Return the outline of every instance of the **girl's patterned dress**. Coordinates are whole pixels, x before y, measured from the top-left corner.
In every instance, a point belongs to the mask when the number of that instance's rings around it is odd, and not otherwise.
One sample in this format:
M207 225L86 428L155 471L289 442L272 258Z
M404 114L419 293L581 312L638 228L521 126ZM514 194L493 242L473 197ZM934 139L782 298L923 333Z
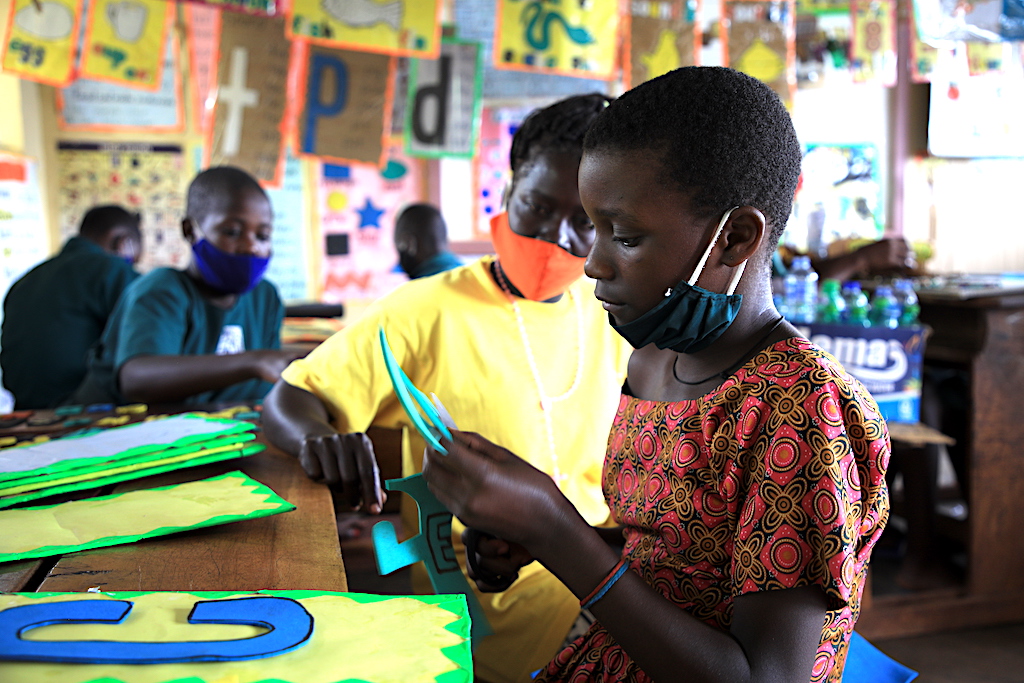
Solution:
M805 339L791 338L762 351L713 392L697 400L666 402L641 400L623 393L609 439L603 477L604 493L618 522L626 528L625 554L631 568L660 593L697 618L725 631L730 628L735 597L748 593L817 584L827 593L828 610L810 680L840 682L847 649L859 609L870 553L887 520L889 501L884 477L891 450L886 425L869 393L832 358ZM599 622L551 661L537 681L651 681Z

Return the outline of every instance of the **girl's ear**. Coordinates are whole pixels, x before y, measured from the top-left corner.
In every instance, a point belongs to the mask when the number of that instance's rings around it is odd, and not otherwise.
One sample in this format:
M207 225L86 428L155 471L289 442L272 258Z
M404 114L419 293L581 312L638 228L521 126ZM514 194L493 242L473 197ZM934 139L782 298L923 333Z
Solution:
M182 235L187 242L193 244L197 241L198 237L196 234L194 222L191 218L186 217L181 222Z
M766 236L766 220L762 212L753 206L743 206L735 209L730 216L725 225L720 240L725 246L721 259L723 264L734 267L753 256L760 248Z

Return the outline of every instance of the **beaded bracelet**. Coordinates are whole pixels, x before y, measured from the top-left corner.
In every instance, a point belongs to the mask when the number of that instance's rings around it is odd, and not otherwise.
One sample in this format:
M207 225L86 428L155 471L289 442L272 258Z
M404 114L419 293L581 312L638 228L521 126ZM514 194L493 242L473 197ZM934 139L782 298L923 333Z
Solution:
M585 610L589 609L600 600L625 572L629 568L625 558L622 558L605 578L589 595L580 602L581 608Z

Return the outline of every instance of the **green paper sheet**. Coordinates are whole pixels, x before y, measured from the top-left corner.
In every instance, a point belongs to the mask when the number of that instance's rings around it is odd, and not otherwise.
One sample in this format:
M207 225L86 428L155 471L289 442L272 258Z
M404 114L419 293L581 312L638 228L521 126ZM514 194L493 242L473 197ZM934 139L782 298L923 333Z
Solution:
M264 485L237 471L216 477L177 485L129 492L55 505L0 511L0 562L43 557L96 548L130 543L143 539L193 529L262 517L296 509Z
M266 446L259 444L250 444L237 449L224 450L216 449L205 449L181 458L171 458L166 461L160 460L146 463L138 469L130 468L125 472L114 474L104 472L91 474L84 478L27 492L19 495L0 496L0 510L22 503L64 493L90 489L175 470L254 455L265 450Z
M244 432L214 438L195 445L170 448L105 462L88 462L79 467L71 467L55 472L41 473L0 482L0 496L12 495L49 486L55 486L72 481L77 481L101 475L110 475L142 468L157 463L176 461L186 461L191 457L198 457L201 452L221 451L229 449L240 450L244 443L254 441L257 437L253 432ZM68 443L67 448L74 448L74 443Z
M187 624L187 617L196 602L264 595L296 599L314 618L313 635L304 646L283 654L250 661L119 665L25 663L0 660L0 679L5 683L36 683L43 680L65 683L293 683L468 683L474 679L469 643L470 618L463 595L388 596L316 591L262 591L250 592L126 592L97 593L20 593L0 595L0 610L31 604L77 600L129 600L135 604L122 625L74 624L46 626L32 632L31 639L66 640L176 641L238 639L259 635L259 629L250 626L219 624Z
M221 435L254 430L256 426L247 422L184 414L108 429L101 432L0 450L0 482L79 468L86 465L119 460L157 452L173 447L193 446Z

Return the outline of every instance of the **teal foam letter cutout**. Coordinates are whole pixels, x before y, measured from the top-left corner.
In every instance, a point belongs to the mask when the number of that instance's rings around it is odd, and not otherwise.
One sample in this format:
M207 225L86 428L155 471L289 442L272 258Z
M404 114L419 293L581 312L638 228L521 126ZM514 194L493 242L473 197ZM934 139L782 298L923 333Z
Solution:
M29 630L53 624L94 623L120 624L133 607L133 602L117 600L79 600L23 605L0 611L0 660L93 664L149 664L247 660L275 656L295 649L307 643L313 632L313 618L299 602L288 598L262 596L249 598L196 602L188 618L191 624L238 624L269 628L268 632L253 637L231 640L155 642L109 641L61 641L25 640L21 637Z
M471 637L474 650L483 637L493 633L480 604L459 567L451 541L451 527L452 515L429 490L421 473L405 478L385 481L386 489L402 491L414 499L419 509L419 534L402 542L398 542L394 526L390 522L380 521L372 527L375 554L379 573L385 575L419 561L424 563L436 594L466 594L472 625Z

